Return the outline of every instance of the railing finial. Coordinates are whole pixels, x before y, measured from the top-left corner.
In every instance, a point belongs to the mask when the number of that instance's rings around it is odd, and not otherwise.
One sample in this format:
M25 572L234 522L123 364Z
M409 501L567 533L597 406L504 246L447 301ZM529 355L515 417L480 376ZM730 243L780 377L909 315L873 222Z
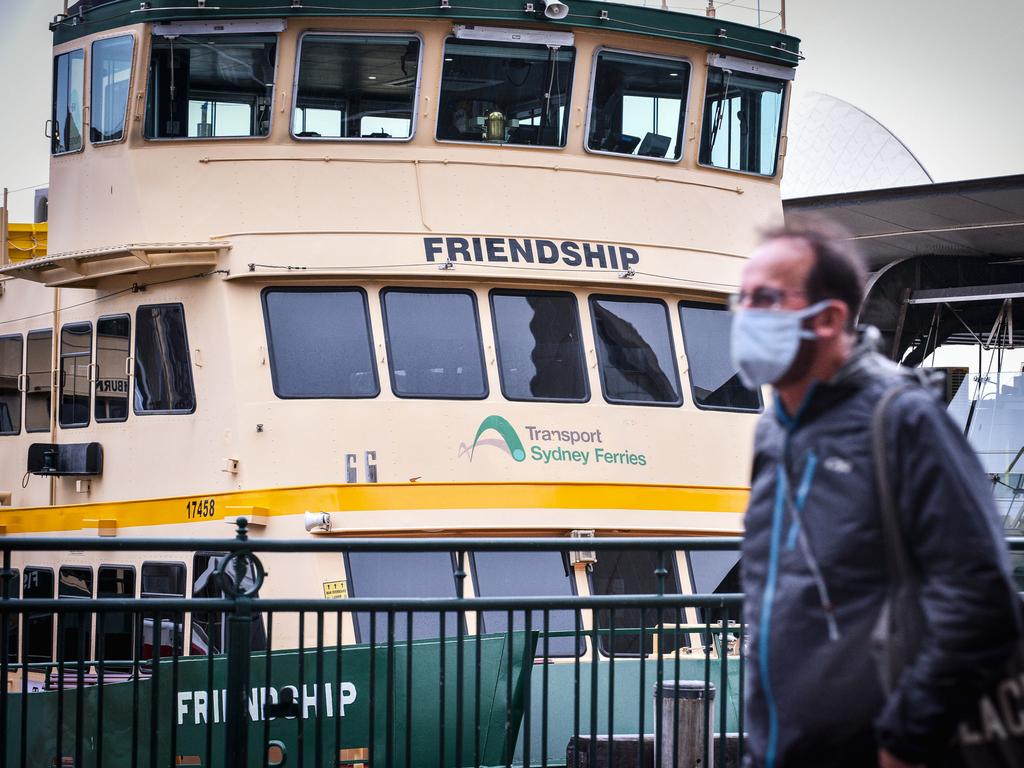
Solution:
M248 522L247 518L243 516L239 516L236 520L236 540L242 542L248 541Z

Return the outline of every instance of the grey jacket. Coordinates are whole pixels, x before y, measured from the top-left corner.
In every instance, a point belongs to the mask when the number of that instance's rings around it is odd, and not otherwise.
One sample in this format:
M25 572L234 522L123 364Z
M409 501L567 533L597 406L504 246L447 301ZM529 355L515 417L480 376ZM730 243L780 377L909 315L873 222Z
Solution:
M886 596L886 576L871 451L870 419L882 393L912 375L861 344L838 376L813 388L797 413L790 417L778 401L762 418L757 428L751 493L742 552L745 617L749 627L747 706L749 765L768 768L874 766L879 744L905 760L935 762L947 744L964 705L1000 673L1018 635L1015 592L990 487L972 450L941 404L922 386L898 395L888 412L889 453L903 533L923 582L921 595L929 630L914 664L905 671L892 697L884 696L871 653L870 636Z

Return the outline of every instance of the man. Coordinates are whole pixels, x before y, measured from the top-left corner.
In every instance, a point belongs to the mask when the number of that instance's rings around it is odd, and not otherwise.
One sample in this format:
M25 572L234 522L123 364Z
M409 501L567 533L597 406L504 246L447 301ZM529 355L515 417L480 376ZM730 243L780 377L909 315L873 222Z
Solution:
M864 273L848 242L811 228L771 232L746 265L736 302L732 339L733 360L748 387L773 383L776 397L758 425L742 563L750 653L747 717L749 765L759 768L898 768L941 764L962 709L1003 671L1018 632L1006 552L989 485L966 440L927 388L915 385L898 395L888 410L887 447L901 529L922 582L921 600L928 625L918 653L889 696L885 696L871 651L871 635L888 592L878 496L872 465L871 424L874 408L887 390L915 378L874 351L877 332L858 335L853 326L863 297Z

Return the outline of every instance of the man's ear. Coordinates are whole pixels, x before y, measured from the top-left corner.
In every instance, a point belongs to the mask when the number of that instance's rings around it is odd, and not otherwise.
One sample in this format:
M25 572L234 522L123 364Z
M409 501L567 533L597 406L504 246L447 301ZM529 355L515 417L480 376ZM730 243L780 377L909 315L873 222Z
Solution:
M845 332L849 315L849 307L843 302L834 300L820 313L814 319L814 328L819 338L834 338Z

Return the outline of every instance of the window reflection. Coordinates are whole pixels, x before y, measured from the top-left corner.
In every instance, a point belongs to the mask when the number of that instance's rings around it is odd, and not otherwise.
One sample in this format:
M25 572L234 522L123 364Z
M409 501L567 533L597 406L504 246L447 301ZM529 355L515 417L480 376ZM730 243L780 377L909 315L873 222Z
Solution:
M50 430L52 370L52 329L31 331L28 335L26 357L27 388L25 402L25 426L27 432L37 432Z
M83 144L82 127L82 120L84 89L84 50L78 49L55 57L54 62L51 149L52 154L59 154L81 150Z
M89 420L89 404L90 386L89 373L91 358L92 329L90 323L78 323L63 326L61 334L60 367L60 395L59 422L62 427L72 427L88 425Z
M759 390L751 390L744 386L731 359L731 334L732 316L723 305L689 302L682 302L679 308L685 349L689 365L688 374L695 403L700 407L756 411L761 409L761 395Z
M124 134L125 117L131 77L134 40L130 35L96 41L92 48L90 110L90 140L94 143L120 140Z
M139 306L136 315L136 328L134 374L135 383L134 408L137 413L158 412L191 412L195 407L195 398L183 307L179 304Z
M95 417L97 422L113 422L126 420L128 415L129 391L129 382L126 370L126 364L130 348L130 318L126 315L100 318L97 324L96 354L98 367L95 396Z
M709 66L705 99L700 156L700 163L717 167L766 175L775 175L786 81Z
M6 435L17 434L21 431L21 397L19 377L22 373L22 364L23 344L21 335L0 337L0 434Z
M92 613L69 612L64 613L60 623L61 630L58 639L58 659L66 662L85 661L92 659L91 646L91 633ZM66 566L59 569L58 597L72 599L88 599L92 598L93 576L92 568Z

